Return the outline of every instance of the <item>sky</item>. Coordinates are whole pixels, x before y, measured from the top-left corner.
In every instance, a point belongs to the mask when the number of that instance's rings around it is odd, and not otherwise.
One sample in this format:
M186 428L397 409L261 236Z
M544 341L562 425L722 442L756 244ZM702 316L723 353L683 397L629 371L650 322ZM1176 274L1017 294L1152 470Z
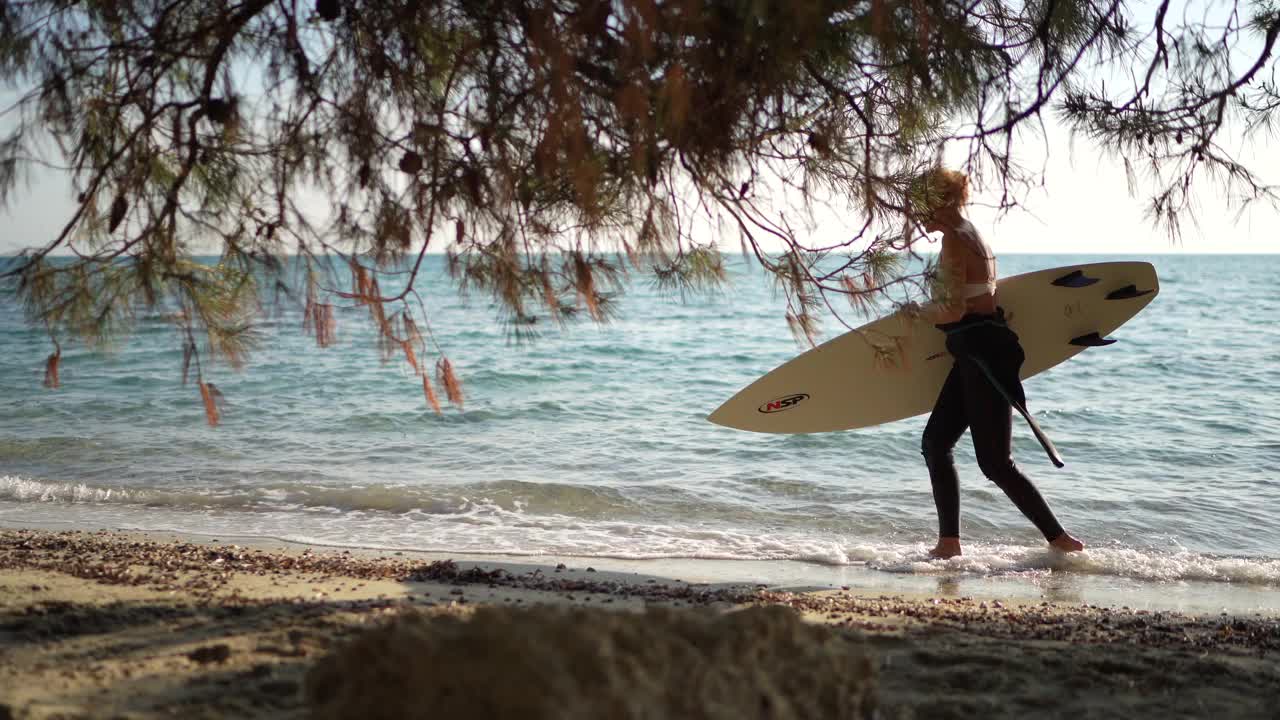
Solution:
M1000 198L996 188L974 188L969 216L997 253L1107 254L1142 255L1173 253L1280 253L1280 210L1267 205L1257 205L1238 218L1219 193L1210 191L1208 184L1199 194L1198 224L1185 223L1181 240L1176 242L1144 216L1146 196L1130 196L1122 167L1088 144L1077 142L1074 152L1069 150L1065 131L1051 131L1044 187L1031 192L1025 200L1026 206L1000 215L991 208ZM8 254L55 236L74 210L66 180L49 171L35 172L27 189L19 189L11 206L0 211L0 254ZM1270 182L1280 182L1280 145L1260 143L1246 153L1250 163ZM838 220L826 219L814 229L815 236L839 237L849 230ZM1032 168L1044 159L1042 142L1027 143L1023 159ZM726 249L737 249L738 240L729 237Z
M1000 199L997 188L986 198L980 188L974 195L969 217L999 253L1163 254L1170 253L1280 253L1280 208L1264 203L1255 204L1241 214L1239 206L1230 204L1212 180L1200 176L1194 218L1185 219L1178 242L1171 239L1166 228L1158 227L1145 215L1153 186L1140 180L1131 195L1121 162L1087 142L1077 141L1072 151L1066 130L1051 126L1047 143L1027 143L1022 155L1032 169L1045 162L1045 187L1032 192L1025 200L1027 206L1000 216L990 207ZM1261 139L1242 145L1237 157L1269 183L1280 183L1280 148Z
M1023 198L1026 206L1001 214L989 207L999 200L999 188L973 187L969 217L998 254L1046 253L1059 254L1113 254L1139 256L1173 253L1280 253L1280 209L1262 203L1241 215L1202 178L1195 223L1187 221L1177 242L1144 216L1150 186L1138 186L1136 196L1130 194L1122 166L1098 148L1079 138L1073 143L1066 130L1047 117L1045 139L1026 138L1017 148L1018 158L1029 169L1044 167L1044 186ZM12 254L25 247L41 244L55 237L74 210L67 179L49 170L34 170L28 187L17 190L8 207L0 208L0 255ZM1263 137L1245 145L1238 141L1238 157L1270 183L1280 184L1280 138ZM857 229L859 219L824 215L808 240L813 246L824 245ZM1189 2L1185 13L1193 19L1200 13L1220 13L1224 4ZM952 165L963 158L964 147L951 147L945 155ZM724 239L725 250L736 251L739 246L737 235ZM1274 82L1278 63L1273 60L1266 73Z

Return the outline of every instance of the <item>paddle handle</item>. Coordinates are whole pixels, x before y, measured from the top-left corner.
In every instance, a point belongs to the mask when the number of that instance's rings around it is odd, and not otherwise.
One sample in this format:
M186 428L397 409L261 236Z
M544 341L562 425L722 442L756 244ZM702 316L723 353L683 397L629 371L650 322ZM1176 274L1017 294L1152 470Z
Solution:
M1008 390L997 378L987 363L977 356L969 357L983 372L992 384L1010 404L1014 408L1019 412L1028 424L1036 438L1042 446L1052 463L1059 468L1064 467L1065 464L1053 443L1044 433L1022 403L1016 400Z

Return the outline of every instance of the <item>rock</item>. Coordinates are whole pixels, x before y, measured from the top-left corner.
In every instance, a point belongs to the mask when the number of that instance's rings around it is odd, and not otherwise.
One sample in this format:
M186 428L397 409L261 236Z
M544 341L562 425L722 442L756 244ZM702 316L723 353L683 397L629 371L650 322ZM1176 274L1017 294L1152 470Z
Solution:
M586 608L542 607L528 609L482 607L469 617L408 612L356 636L355 640L319 661L307 674L303 693L315 720L355 717L375 719L420 716L425 706L437 717L519 717L525 720L578 720L614 716L619 708L627 708L631 717L727 718L786 720L821 717L836 720L860 720L875 717L877 705L875 669L864 643L831 627L804 623L797 612L781 607L754 607L726 614L651 609L644 613L622 613Z
M293 696L299 691L299 687L298 683L292 680L274 680L263 683L258 686L259 690L265 693L277 696Z
M220 663L224 662L230 657L231 651L229 646L225 644L218 644L199 648L188 653L187 657L194 662L201 664L206 664L215 662Z

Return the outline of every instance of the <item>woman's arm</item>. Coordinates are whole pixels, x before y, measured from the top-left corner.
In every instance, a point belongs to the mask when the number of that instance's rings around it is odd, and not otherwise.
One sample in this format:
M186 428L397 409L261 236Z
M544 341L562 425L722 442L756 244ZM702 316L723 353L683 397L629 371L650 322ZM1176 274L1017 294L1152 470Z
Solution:
M910 302L899 306L898 310L914 319L931 324L942 324L957 321L965 315L967 310L963 302L945 304L934 302L923 305L914 302Z
M945 232L942 239L942 249L939 255L936 273L943 287L943 296L926 306L917 308L920 318L932 324L939 324L957 321L966 314L967 305L963 297L963 287L966 274L966 255L969 251L965 244L950 232Z
M933 303L923 309L920 316L932 324L941 324L958 321L967 313L966 303L962 300L951 300L946 303Z

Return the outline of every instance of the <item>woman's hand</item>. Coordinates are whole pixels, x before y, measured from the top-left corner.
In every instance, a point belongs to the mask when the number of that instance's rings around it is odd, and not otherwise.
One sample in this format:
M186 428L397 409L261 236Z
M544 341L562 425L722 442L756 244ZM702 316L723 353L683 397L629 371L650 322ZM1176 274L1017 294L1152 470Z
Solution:
M927 305L922 305L915 301L909 301L899 305L895 311L913 322L917 320L932 324L942 324L959 320L967 313L963 302L955 305L931 303Z

